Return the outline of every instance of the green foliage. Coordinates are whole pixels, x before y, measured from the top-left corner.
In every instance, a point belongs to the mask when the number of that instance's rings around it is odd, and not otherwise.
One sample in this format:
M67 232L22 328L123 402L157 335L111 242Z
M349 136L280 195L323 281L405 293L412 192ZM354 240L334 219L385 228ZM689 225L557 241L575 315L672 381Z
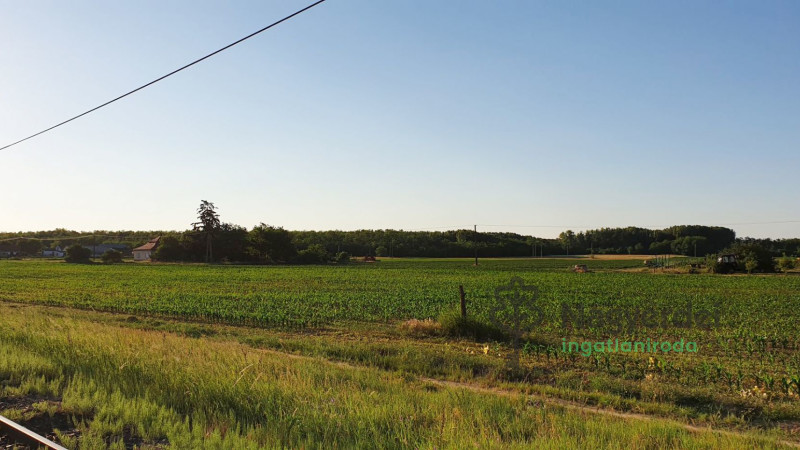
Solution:
M693 226L675 226L660 230L653 230L635 227L617 228L604 228L597 230L587 230L569 236L569 231L562 233L560 240L565 247L569 242L570 252L575 254L588 253L593 249L602 254L615 253L639 253L647 251L651 254L659 254L676 253L686 255L694 255L696 243L698 257L718 251L734 242L735 234L733 230L721 227Z
M734 231L728 228L715 226L687 225L671 226L663 231L673 236L677 240L681 238L691 238L695 240L703 237L702 244L704 251L700 251L701 242L697 240L698 246L697 256L702 256L708 253L717 252L729 245L733 243L736 237ZM682 253L688 255L693 254L693 245L691 245L692 253Z
M672 247L672 242L668 240L662 240L664 241L652 242L649 246L649 253L657 255L666 254L670 253L672 250L671 245Z
M470 389L417 381L409 364L403 376L395 371L328 363L320 359L262 351L231 341L192 339L158 331L135 330L57 315L43 316L4 307L0 325L0 372L5 376L0 391L2 397L59 399L54 410L68 427L76 423L81 432L69 439L63 429L55 435L71 448L153 448L206 449L317 448L530 448L545 444L553 448L641 448L643 435L651 448L775 448L775 441L762 437L696 430L690 433L671 420L622 421L560 407L543 407L535 397L506 395L513 385L494 393L484 387ZM447 351L410 362L440 368L435 377L453 366L471 368L465 378L498 364L488 355L466 357L463 352ZM350 341L340 347L343 353L360 344L372 361L390 366L418 355L413 342L359 344ZM625 407L630 400L610 395L601 398ZM588 391L582 400L596 402L599 395ZM542 392L541 386L525 384L525 391ZM328 337L315 348L323 348L336 339ZM568 392L547 387L546 394ZM604 385L609 380L601 373L596 375ZM635 393L647 397L648 391Z
M749 273L755 271L767 273L775 271L775 262L772 253L762 245L756 242L748 242L738 242L724 251L724 253L731 253L737 255L738 259L744 262L745 268ZM750 262L750 268L746 267L749 260Z
M671 244L672 253L689 256L702 256L707 254L711 249L708 243L708 239L703 236L685 236L674 239Z
M0 262L0 289L4 299L17 302L33 302L129 313L142 313L204 321L263 326L324 323L340 320L356 320L378 321L392 319L435 318L456 295L458 285L480 274L480 278L465 285L469 297L475 296L476 302L468 305L470 315L485 318L494 287L508 283L510 273L523 272L529 275L528 281L545 284L555 291L566 292L586 283L585 279L574 279L567 269L576 263L572 260L527 259L523 260L487 260L482 262L477 273L470 260L386 260L378 264L353 264L337 267L320 265L311 267L282 266L264 270L260 267L240 266L155 265L149 266L128 264L93 267L78 267L41 261ZM604 295L612 295L615 284L627 285L626 292L641 290L642 295L653 295L655 291L646 284L628 285L625 276L611 273L597 273L603 283L597 288ZM636 260L620 261L582 260L592 269L641 267L643 262ZM658 290L675 290L674 285L658 286ZM315 261L328 262L322 251Z
M229 262L236 262L247 261L248 241L248 232L246 228L233 224L223 223L212 237L212 241L214 250L213 255L215 260Z
M41 241L33 239L24 239L19 242L19 247L20 251L23 255L32 256L38 256L42 249L42 245Z
M495 326L485 321L469 316L463 317L458 309L444 311L438 316L437 321L441 326L442 333L448 336L472 339L478 341L485 341L490 340L503 341L508 339L508 336L501 330Z
M121 263L122 261L122 252L112 249L110 249L104 253L101 258L102 262L106 264Z
M786 272L795 268L796 264L795 259L784 254L781 258L778 259L777 264L779 271Z
M351 255L347 252L343 252L336 253L335 261L339 264L346 264L351 262Z
M78 244L73 244L66 249L65 261L69 263L86 263L90 262L91 250Z
M58 246L65 248L73 244L84 244L91 242L98 244L121 244L132 248L140 245L154 237L168 233L157 231L118 231L100 230L88 232L81 232L59 228L51 230L41 231L18 232L14 233L0 232L0 239L12 239L16 238L21 243L26 238L33 238L41 243L43 248L54 248Z
M192 223L193 230L203 235L205 239L205 247L203 260L207 263L213 262L213 242L214 238L221 226L219 215L214 204L205 200L201 200L201 203L197 210L199 222Z
M184 260L184 249L180 241L177 237L168 235L160 238L159 243L152 255L152 259L158 261L180 261Z
M276 262L288 262L292 260L297 256L297 252L291 240L291 236L289 232L281 227L270 226L262 223L250 231L248 235L248 254L257 262L267 263Z
M744 265L746 270L748 274L751 274L753 270L757 269L759 264L757 259L756 258L753 254L747 254L744 258Z
M194 229L208 233L212 233L221 227L221 223L219 215L216 211L216 206L211 202L205 200L201 200L201 203L197 210L198 218L199 222L193 223L192 225Z
M714 254L710 254L705 257L704 264L708 272L713 273L724 273L721 263L718 262L718 256Z
M297 256L297 262L300 264L324 264L330 262L330 255L324 247L318 244L314 244L299 252Z
M627 408L649 407L666 402L694 419L710 411L745 411L754 420L798 420L800 413L793 376L800 376L800 343L795 329L800 316L800 277L665 276L642 273L600 271L578 275L565 270L574 260L486 260L476 268L467 260L387 260L379 264L271 267L182 265L71 265L42 261L0 261L0 291L5 301L70 307L125 313L121 316L90 313L95 317L137 328L157 323L165 329L200 338L217 323L249 325L247 333L264 333L263 328L324 325L319 333L295 333L313 341L305 347L320 351L344 329L351 331L374 327L382 339L362 339L373 346L356 351L350 338L327 351L324 356L394 370L422 370L425 377L451 373L457 381L479 373L491 378L499 354L508 354L508 343L487 328L496 313L495 287L507 284L512 273L539 287L538 305L546 315L543 323L526 334L523 352L533 375L527 388L563 387L562 395L585 395L597 402L599 393L610 393L611 405ZM721 307L721 326L711 330L669 327L630 332L605 328L596 324L575 331L561 325L560 305L584 305L588 308L631 308L637 311L656 311L691 304L694 312ZM613 337L622 340L635 336L658 340L683 338L700 342L700 352L692 355L648 355L596 354L591 358L561 353L561 337L599 341ZM431 338L412 344L442 354L430 356L423 370L414 349L394 346L393 322L438 317L449 336L498 342L479 346L472 342ZM247 369L242 382L211 394L191 392L219 408L220 392L230 392L233 400L258 374ZM289 342L285 328L266 341L252 340L275 349L294 352L300 344ZM449 309L457 302L460 283L467 292L468 319ZM622 267L620 261L586 260L591 268ZM196 377L179 380L204 391L208 385ZM107 370L122 373L123 361L103 361ZM139 376L150 368L129 363L123 367ZM250 411L248 406L223 403L225 411ZM234 381L240 377L248 363L230 369ZM451 355L456 353L478 357L468 363ZM191 370L195 362L188 364L184 353L177 365ZM167 317L192 321L191 326L174 324ZM14 307L34 318L33 306ZM755 387L758 398L741 396ZM162 359L154 359L151 367L164 368ZM46 351L61 356L63 347ZM132 313L142 319L125 320Z
M720 227L674 226L659 231L635 227L598 229L569 234L565 232L562 240L537 238L514 233L473 231L469 229L435 232L391 230L323 231L287 231L294 249L304 249L314 244L322 245L331 255L343 250L358 256L371 255L405 257L473 257L475 247L480 247L480 257L529 257L535 244L537 255L564 254L569 241L569 254L598 254L641 253L659 254L674 253L693 255L696 242L698 257L718 252L734 243L735 235L732 230ZM213 246L215 258L238 262L269 262L292 261L294 250L278 257L250 244L251 232L237 225L221 223L211 202L205 202L198 211L208 224L201 221L192 224L196 230L180 233L181 251L178 259L173 255L167 260L204 261L210 242ZM135 247L155 237L174 234L170 232L101 231L88 233L57 229L49 231L14 233L0 233L0 239L29 237L43 240L44 245L51 247L59 244L63 247L76 243L87 242L83 237L92 236L92 243L120 243ZM800 253L800 239L750 240L738 242L755 242L767 249L773 255ZM211 238L205 232L205 226L209 227ZM255 227L282 229L262 225Z
M576 248L576 237L575 233L571 230L567 230L559 234L559 240L563 248L568 255L571 248L573 254L578 253L582 253L584 252Z

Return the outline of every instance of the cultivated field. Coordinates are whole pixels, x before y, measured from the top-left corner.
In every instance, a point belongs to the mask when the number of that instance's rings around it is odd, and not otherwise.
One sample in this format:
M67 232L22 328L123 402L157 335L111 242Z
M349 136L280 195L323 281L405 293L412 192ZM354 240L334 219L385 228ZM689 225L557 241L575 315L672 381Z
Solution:
M475 268L470 260L387 260L368 265L281 267L136 264L76 265L43 261L0 261L0 374L3 385L0 413L57 433L67 446L222 447L354 447L427 448L504 447L719 448L787 445L800 440L800 339L796 325L800 316L800 276L726 276L624 272L641 264L641 260L583 259L593 273L570 273L571 259L485 260ZM538 297L522 306L521 316L541 310L543 320L523 334L519 367L509 367L510 340L499 319L495 288L509 284L513 276L538 287ZM694 341L697 352L564 352L564 341ZM584 318L609 317L580 326L563 324L564 311L585 311ZM688 309L696 316L712 311L711 327L678 323ZM657 311L656 324L628 323L618 326L627 316ZM459 284L465 286L469 321L457 319Z
M388 321L401 319L434 317L444 309L458 301L458 286L464 284L477 315L490 299L496 286L508 283L511 276L520 275L528 281L547 286L554 298L563 298L577 281L588 290L587 295L598 287L608 289L619 283L632 289L644 287L638 278L612 274L592 274L608 281L599 282L575 277L566 270L573 262L560 259L523 260L487 260L475 269L471 260L444 259L436 260L387 260L376 264L355 264L347 266L215 266L170 264L72 265L55 262L25 261L0 261L0 300L36 303L130 313L141 313L232 324L259 325L314 325L340 320ZM587 261L589 269L642 268L641 261ZM651 285L646 292L656 292L660 287Z

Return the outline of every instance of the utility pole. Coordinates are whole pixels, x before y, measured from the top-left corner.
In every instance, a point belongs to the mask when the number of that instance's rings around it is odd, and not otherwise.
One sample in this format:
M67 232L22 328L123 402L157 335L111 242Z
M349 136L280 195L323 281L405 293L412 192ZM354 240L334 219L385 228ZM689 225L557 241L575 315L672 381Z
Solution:
M479 265L478 264L478 254L477 229L477 225L474 225L474 241L475 261L475 266Z
M211 264L211 262L214 258L213 254L211 252L211 233L207 233L206 236L206 264Z

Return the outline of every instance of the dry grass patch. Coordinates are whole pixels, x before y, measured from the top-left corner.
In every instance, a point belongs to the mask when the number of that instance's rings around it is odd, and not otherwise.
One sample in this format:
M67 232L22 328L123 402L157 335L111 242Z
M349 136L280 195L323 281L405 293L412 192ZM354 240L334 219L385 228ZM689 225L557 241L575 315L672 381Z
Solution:
M426 335L424 336L442 335L442 325L438 322L432 319L427 319L421 320L415 319L411 319L401 323L399 326L400 330L409 334L419 336Z

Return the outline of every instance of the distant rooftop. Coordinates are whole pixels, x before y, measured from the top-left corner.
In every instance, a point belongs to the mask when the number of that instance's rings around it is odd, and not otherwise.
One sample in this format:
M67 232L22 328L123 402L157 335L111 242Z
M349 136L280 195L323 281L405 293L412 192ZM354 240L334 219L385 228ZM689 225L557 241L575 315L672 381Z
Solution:
M152 239L145 244L141 246L134 248L133 251L140 251L153 250L157 245L159 241L160 237L157 237Z

